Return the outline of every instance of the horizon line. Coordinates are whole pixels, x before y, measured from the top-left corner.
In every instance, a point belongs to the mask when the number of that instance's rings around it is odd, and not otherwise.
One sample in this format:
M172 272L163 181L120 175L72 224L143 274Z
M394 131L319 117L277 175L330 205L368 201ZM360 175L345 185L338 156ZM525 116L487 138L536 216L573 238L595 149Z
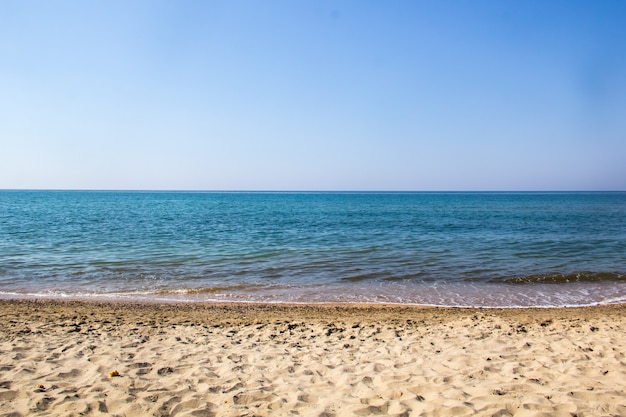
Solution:
M622 190L611 189L603 190L589 190L583 189L561 190L556 189L552 190L513 189L485 190L456 190L452 189L448 190L444 189L438 190L411 190L407 189L389 190L379 190L375 189L367 190L356 190L344 189L346 190L314 189L309 190L303 189L128 189L102 188L103 189L92 188L0 188L0 191L34 191L67 192L152 192L207 193L621 193L626 192L626 189Z

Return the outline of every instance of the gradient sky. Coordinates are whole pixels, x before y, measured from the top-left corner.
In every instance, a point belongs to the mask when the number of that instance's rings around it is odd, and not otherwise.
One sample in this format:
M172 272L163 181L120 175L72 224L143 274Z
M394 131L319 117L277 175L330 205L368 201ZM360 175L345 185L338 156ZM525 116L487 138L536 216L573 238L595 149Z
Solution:
M4 0L0 2L0 188L244 190L626 190L626 1L504 1L155 1L52 1Z

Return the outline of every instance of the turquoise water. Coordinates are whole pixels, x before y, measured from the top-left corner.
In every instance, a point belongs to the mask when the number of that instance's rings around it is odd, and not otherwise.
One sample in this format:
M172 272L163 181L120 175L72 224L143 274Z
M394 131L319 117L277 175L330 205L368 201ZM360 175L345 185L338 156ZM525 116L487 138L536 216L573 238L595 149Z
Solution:
M359 302L494 306L550 306L626 302L626 193L296 193L0 191L0 297L53 297L171 301Z

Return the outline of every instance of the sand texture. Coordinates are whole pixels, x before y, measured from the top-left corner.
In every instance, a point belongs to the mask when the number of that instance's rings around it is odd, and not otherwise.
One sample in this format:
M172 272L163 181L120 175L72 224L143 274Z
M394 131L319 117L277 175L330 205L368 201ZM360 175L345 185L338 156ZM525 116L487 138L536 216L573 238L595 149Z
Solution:
M512 309L508 310L386 307L230 305L172 305L30 301L0 301L0 416L51 415L182 416L345 416L384 415L407 416L626 416L626 305L565 309Z

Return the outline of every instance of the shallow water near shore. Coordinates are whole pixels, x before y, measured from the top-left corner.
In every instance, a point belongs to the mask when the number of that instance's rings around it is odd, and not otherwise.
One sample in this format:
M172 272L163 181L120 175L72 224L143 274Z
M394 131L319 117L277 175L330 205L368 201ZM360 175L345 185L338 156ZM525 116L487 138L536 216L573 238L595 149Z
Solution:
M281 193L57 191L0 191L0 298L68 298L161 301L223 301L293 303L386 303L496 307L586 305L626 302L626 193Z

